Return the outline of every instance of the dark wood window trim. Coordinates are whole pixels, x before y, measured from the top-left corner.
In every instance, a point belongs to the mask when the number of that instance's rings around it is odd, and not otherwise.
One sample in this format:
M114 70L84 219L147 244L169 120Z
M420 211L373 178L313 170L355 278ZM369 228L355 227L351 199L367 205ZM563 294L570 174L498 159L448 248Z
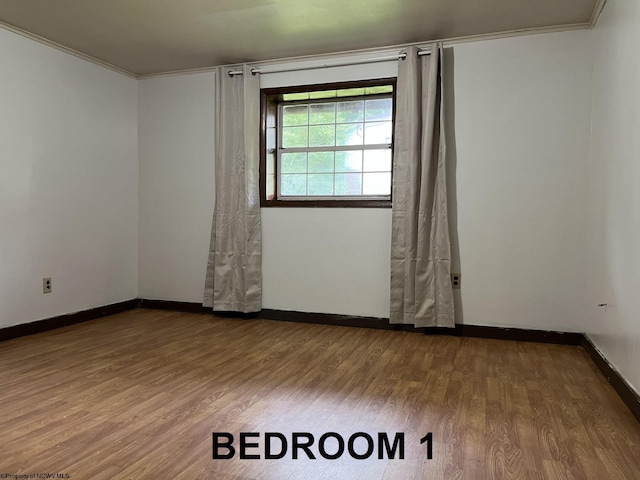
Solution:
M396 77L378 79L310 85L303 85L284 87L261 89L260 110L260 172L259 179L261 207L326 208L391 208L391 199L373 199L369 198L357 199L324 199L312 198L308 200L284 200L276 198L267 199L267 185L268 177L267 173L268 151L277 148L277 138L268 138L268 128L277 128L277 116L278 106L284 94L300 93L323 90L332 90L369 87L387 85L393 85L392 100L393 98L392 125L395 125L396 99ZM278 175L277 162L273 161L274 174L277 182ZM391 173L393 182L393 170Z

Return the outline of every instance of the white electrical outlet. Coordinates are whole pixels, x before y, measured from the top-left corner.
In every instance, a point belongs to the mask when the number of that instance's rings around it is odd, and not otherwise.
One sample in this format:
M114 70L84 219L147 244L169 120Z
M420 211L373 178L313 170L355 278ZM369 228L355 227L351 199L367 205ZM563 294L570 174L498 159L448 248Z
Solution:
M49 276L49 278L43 278L43 292L44 294L53 292L52 291L52 280Z
M456 289L460 289L461 287L461 274L459 273L453 273L452 272L451 277L452 288Z

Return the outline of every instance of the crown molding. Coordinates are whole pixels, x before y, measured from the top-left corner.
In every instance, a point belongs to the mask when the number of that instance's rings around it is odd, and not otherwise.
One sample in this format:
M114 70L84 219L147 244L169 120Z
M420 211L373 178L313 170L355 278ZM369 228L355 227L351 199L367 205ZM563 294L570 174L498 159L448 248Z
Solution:
M607 2L607 0L598 0L595 6L589 23L591 28L595 28L595 27L602 12Z
M0 28L53 48L92 63L116 72L131 78L138 79L137 75L127 70L89 55L60 44L7 23L0 20Z
M589 29L591 23L577 23L575 24L569 24L545 27L538 27L523 29L518 29L500 32L475 35L464 36L441 39L434 41L441 42L446 46L484 41L495 40L523 36L546 34ZM433 43L433 40L427 43ZM422 43L426 45L427 41Z

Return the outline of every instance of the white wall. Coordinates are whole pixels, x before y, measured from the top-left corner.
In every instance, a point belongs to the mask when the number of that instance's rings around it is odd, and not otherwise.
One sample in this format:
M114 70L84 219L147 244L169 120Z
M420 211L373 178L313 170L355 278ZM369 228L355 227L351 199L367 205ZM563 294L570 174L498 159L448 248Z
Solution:
M589 240L588 264L589 268L589 281L585 302L587 323L584 328L594 343L636 389L640 390L640 249L640 58L638 51L640 40L640 6L636 0L609 0L594 31L593 109L589 189L589 228L586 235ZM608 309L597 308L596 303L608 303Z
M196 302L202 302L214 201L213 139L214 127L214 73L196 74L164 77L142 80L139 84L140 223L139 268L141 298Z
M0 29L0 226L0 328L130 299L137 297L137 240L138 218L137 191L138 187L136 81L132 79L4 30ZM42 293L42 277L53 277L53 292L46 295Z
M457 178L457 227L463 283L460 321L470 324L498 325L559 330L582 330L580 315L584 284L586 174L590 113L590 31L577 31L457 45L453 51L455 99L454 115L457 152L451 147ZM151 79L140 82L141 245L140 291L142 297L201 302L213 198L211 117L204 111L213 104L213 86L208 73ZM381 209L263 209L264 308L387 317L389 305L390 210ZM327 70L263 75L260 83L265 87L396 75L394 62Z
M519 37L460 45L454 51L455 132L457 155L457 182L458 230L462 279L462 310L466 324L508 326L582 332L581 304L583 300L585 266L585 211L590 112L590 31L571 32Z
M262 209L263 235L263 308L364 316L389 317L389 272L391 213L389 209L318 209L269 208Z

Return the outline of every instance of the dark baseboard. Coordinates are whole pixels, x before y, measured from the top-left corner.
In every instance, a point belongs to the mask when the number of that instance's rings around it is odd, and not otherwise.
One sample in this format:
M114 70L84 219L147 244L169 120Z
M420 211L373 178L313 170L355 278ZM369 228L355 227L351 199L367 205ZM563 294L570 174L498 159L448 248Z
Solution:
M582 345L583 334L574 332L564 332L514 328L472 325L456 324L456 334L462 337L470 337L519 341L552 344L578 346Z
M602 373L609 383L627 406L633 415L640 421L640 396L627 383L617 371L609 363L606 359L597 349L587 336L583 336L582 346L594 363Z
M139 307L143 308L192 313L204 313L236 318L251 319L255 318L294 322L308 323L422 333L430 335L445 335L534 342L567 345L583 345L583 334L575 333L457 324L454 329L444 328L416 328L410 325L390 324L387 318L370 317L267 309L255 313L215 312L199 303L144 299L133 299L127 301L20 325L0 329L0 341L6 340L83 322Z
M0 329L0 341L4 341L20 337L80 323L129 310L133 309L138 307L138 299L132 299L126 301L59 316L24 324L21 324Z
M172 301L147 299L139 299L139 307L143 308L182 312L185 313L211 313L211 309L208 309L199 303Z
M344 315L263 309L260 314L260 318L275 320L333 325L401 331L421 333L429 335L444 335L520 341L578 346L582 344L583 335L579 333L549 331L470 325L456 324L455 328L417 328L410 325L390 324L388 318L350 316Z
M282 310L264 309L259 313L259 318L263 319L292 322L342 326L353 327L389 330L400 330L404 327L409 327L413 331L420 331L413 327L401 325L390 325L387 318L355 316L334 314L316 313Z
M139 304L137 305L141 308L174 311L186 313L196 313L213 314L226 317L248 319L254 319L259 318L260 312L251 313L247 313L220 311L214 311L210 308L205 307L200 303L162 300L144 299L138 299Z
M214 312L198 303L140 299L140 307L191 313L204 313L244 318L256 318L272 320L330 325L422 333L430 335L446 335L494 339L523 341L577 346L582 345L583 334L578 333L535 330L471 325L456 324L455 328L417 328L410 325L390 324L388 318L370 317L282 310L270 309L264 309L255 314L242 314L227 312Z

